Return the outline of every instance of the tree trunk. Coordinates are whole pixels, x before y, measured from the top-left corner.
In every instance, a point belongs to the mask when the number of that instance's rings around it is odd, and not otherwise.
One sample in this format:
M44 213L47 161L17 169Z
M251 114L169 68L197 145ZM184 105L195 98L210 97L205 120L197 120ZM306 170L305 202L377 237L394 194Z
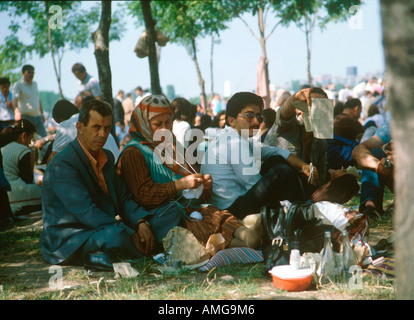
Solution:
M147 33L147 41L149 52L148 58L149 62L150 75L151 81L151 88L152 94L162 94L160 83L159 75L158 64L157 50L155 42L156 42L155 21L153 19L151 12L150 0L141 0L141 5L143 13L145 25Z
M309 30L306 30L305 33L306 38L307 54L307 69L308 83L312 88L313 86L313 79L311 73L311 35Z
M260 42L262 51L262 55L264 59L264 64L265 84L266 88L265 89L265 93L264 100L265 108L270 108L270 90L269 86L270 84L268 66L268 61L266 49L266 44L265 29L263 13L263 8L260 7L258 13L258 19L260 34Z
M214 75L213 64L213 60L214 42L214 34L213 34L211 39L211 43L210 60L210 68L211 86L211 95L209 100L211 101L213 99L214 93Z
M306 39L307 55L307 66L308 86L309 84L312 88L313 86L313 79L311 73L311 57L312 37L313 29L315 24L316 16L311 16L313 17L304 16L305 22L305 35Z
M113 108L113 98L111 78L111 70L109 56L109 33L111 22L111 1L101 1L101 17L99 25L96 31L91 34L92 38L94 42L95 48L94 52L97 64L101 94L101 99L109 103Z
M412 163L414 156L414 139L409 139L414 131L414 93L413 89L414 83L414 2L407 0L402 1L386 0L381 0L381 9L383 39L386 67L386 75L387 91L389 95L388 105L392 114L392 136L394 144L395 162L395 200L394 227L396 232L395 251L396 287L397 299L414 299L414 251L412 247L414 240L414 192L414 171Z
M60 67L58 71L58 67L57 69L54 53L54 51L51 30L49 23L49 3L45 0L46 11L48 30L48 36L50 52L52 57L53 65L55 74L57 79L59 92L60 96L60 100L64 98L63 93L61 86L61 78Z
M195 65L199 81L199 85L201 90L201 94L205 102L207 101L206 97L205 88L205 81L202 76L201 72L197 58L196 49L196 44L195 39L196 38L192 37L191 46L193 63L194 61ZM205 106L205 114L207 114L207 110L209 107L209 105L207 103Z

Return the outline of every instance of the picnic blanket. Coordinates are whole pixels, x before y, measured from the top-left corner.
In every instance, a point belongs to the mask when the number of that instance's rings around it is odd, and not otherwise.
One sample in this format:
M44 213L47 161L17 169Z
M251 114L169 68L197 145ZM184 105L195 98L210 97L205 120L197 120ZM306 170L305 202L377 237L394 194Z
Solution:
M208 262L197 268L198 271L204 272L212 270L213 268L227 266L236 263L242 264L257 263L263 261L263 256L261 251L253 249L242 247L238 247L236 248L230 248L221 250L211 258ZM163 255L154 257L154 260L163 265L165 261L165 257Z

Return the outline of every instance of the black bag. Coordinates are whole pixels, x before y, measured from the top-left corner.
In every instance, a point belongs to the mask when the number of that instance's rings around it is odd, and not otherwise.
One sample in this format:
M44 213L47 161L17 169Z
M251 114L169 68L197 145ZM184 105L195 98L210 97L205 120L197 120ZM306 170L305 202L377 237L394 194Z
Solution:
M301 218L307 210L312 210L312 200L294 202L286 213L283 206L269 206L262 207L261 213L262 223L262 250L266 272L270 270L275 266L289 264L290 253L292 249L299 249L300 253L309 252L321 252L324 243L324 230L320 222L315 218L308 220Z

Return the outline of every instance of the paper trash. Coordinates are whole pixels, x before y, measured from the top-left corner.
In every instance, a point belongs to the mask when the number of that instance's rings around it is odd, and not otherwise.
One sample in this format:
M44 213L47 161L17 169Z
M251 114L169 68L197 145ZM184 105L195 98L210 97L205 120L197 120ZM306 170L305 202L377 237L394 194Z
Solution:
M131 266L130 263L113 263L113 266L115 274L115 278L131 278L136 277L140 275L138 271Z

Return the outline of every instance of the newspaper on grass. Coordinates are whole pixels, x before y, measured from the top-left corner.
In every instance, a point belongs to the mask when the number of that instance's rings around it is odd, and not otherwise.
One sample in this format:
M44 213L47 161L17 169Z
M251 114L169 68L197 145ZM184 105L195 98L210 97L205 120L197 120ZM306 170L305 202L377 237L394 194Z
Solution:
M317 98L311 98L312 104L310 108L306 102L300 101L296 101L292 104L298 109L303 112L302 116L306 131L309 132L313 131L314 137L320 139L333 139L333 127L334 101L333 99Z

